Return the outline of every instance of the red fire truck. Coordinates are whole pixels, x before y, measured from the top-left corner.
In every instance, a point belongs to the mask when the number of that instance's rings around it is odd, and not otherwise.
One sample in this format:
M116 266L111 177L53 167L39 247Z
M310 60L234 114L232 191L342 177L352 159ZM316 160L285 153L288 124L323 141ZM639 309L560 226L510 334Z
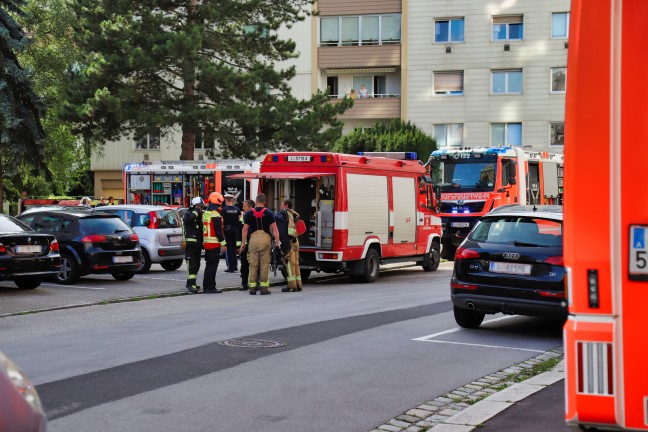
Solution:
M355 280L371 282L377 279L381 263L417 262L427 271L437 270L440 260L440 243L441 229L440 220L434 210L435 204L431 180L424 167L416 158L416 153L389 154L402 159L317 152L288 152L267 154L258 173L248 173L231 176L236 179L258 179L258 191L267 194L269 207L277 210L284 198L292 198L295 209L310 227L300 238L300 263L303 279L313 271L349 273Z
M645 323L648 300L648 197L645 178L648 156L646 117L648 56L642 55L647 41L648 2L641 0L572 0L566 109L566 168L565 185L567 197L564 208L564 258L568 273L569 316L564 329L566 368L566 420L576 430L648 430L648 340ZM593 187L597 198L592 202Z
M544 152L525 151L517 147L492 147L488 148L443 148L432 153L428 162L430 172L437 189L438 202L443 228L443 258L453 259L456 249L465 238L480 217L496 207L507 204L562 204L563 155Z

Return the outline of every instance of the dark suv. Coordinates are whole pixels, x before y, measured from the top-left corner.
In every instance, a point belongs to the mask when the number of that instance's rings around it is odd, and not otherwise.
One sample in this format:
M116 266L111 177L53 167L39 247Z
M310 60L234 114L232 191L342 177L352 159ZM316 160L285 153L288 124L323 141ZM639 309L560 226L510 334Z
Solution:
M136 234L116 215L99 214L92 213L89 209L80 208L78 209L34 211L17 217L22 221L38 232L53 234L59 242L61 259L61 268L56 277L57 281L64 284L73 284L82 276L94 273L110 273L117 280L130 280L142 265L139 240Z
M563 262L562 206L524 206L514 205L500 207L485 215L472 230L456 252L451 283L451 297L454 307L455 320L461 327L478 328L486 314L503 313L536 316L566 316L567 312L565 293L565 270Z

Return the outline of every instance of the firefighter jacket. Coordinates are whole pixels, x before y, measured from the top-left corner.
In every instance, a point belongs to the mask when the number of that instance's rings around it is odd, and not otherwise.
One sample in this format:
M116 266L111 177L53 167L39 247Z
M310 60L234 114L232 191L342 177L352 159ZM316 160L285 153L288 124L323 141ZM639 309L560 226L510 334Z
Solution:
M203 242L205 250L218 248L226 245L223 233L223 222L217 206L210 204L208 210L204 211L202 219L203 225Z
M193 207L186 212L183 218L183 240L188 243L197 242L202 248L203 236L202 217L202 213L200 209Z

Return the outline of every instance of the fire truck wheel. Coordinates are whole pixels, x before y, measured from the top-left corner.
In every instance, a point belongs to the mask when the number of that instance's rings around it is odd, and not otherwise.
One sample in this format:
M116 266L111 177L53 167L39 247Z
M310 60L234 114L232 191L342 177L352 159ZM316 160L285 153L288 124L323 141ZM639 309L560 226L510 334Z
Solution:
M424 271L428 272L437 270L439 266L441 258L439 250L439 244L433 241L429 253L425 257L422 267Z
M361 273L352 275L352 279L357 282L371 283L377 280L379 275L380 267L380 260L378 252L374 249L369 249L364 260L359 263L361 266Z
M478 328L481 324L485 316L485 314L476 310L467 309L461 308L454 306L454 315L456 323L460 326L466 328L473 329Z
M142 260L142 267L136 272L141 274L146 273L150 270L152 263L149 254L146 250L147 249L143 249L141 250Z

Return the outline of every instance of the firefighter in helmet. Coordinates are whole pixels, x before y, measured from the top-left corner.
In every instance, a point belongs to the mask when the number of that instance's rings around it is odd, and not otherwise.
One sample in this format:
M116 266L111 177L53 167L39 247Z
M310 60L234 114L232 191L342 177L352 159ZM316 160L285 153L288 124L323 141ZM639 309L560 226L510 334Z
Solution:
M213 192L209 195L208 202L208 209L204 211L202 220L203 224L203 241L205 252L205 258L206 264L203 281L203 293L221 293L216 288L216 275L221 253L221 247L226 247L226 242L223 233L223 225L222 218L219 211L224 200L223 194L217 192Z
M194 197L191 202L192 206L185 214L183 218L183 234L182 247L185 251L185 257L187 264L188 273L186 285L187 289L193 293L197 293L200 288L197 284L197 274L200 268L201 252L203 244L202 209L204 202L201 197Z

